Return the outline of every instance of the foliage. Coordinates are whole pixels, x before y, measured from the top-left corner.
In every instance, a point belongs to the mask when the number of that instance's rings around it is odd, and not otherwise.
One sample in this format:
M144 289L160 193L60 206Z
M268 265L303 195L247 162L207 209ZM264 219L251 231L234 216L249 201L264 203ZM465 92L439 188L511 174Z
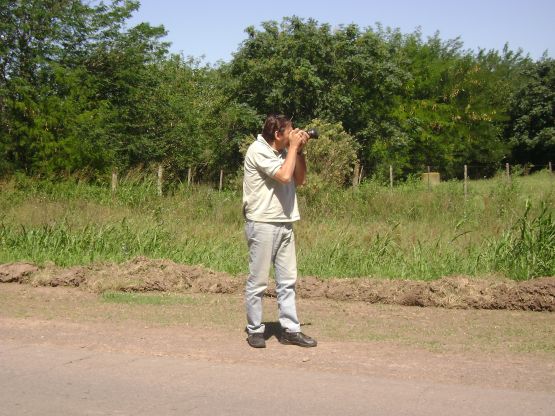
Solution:
M341 122L348 134L355 135L367 152L370 148L364 145L380 135L396 129L390 123L390 109L395 96L408 78L408 73L401 68L394 50L390 49L379 33L375 33L371 30L361 31L357 25L350 25L333 29L327 24L320 25L313 19L303 20L297 17L283 18L282 24L272 21L262 23L262 31L257 31L253 26L246 29L248 37L241 46L230 65L230 71L236 80L234 85L235 93L239 98L263 114L281 112L292 116L298 125L307 124L313 117L332 122Z
M352 167L354 149L368 176L385 178L392 164L395 177L408 178L428 165L442 172L442 178L460 177L462 164L477 166L482 175L492 175L501 161L542 164L554 159L554 108L553 60L545 58L534 63L520 51L467 51L459 39L442 40L438 34L425 40L419 31L407 34L380 26L361 28L353 24L336 27L295 16L261 23L261 28L247 27L246 37L230 62L214 67L195 59L169 54L165 28L142 23L127 28L127 24L140 2L132 0L112 0L105 3L74 0L0 0L0 176L7 176L16 172L53 177L78 173L90 179L99 178L116 168L121 172L162 164L173 181L182 180L190 167L196 180L215 181L221 168L234 173L241 165L241 145L259 132L264 115L273 111L290 115L298 126L305 126L317 118L323 125L340 126L355 144L335 140L333 146L346 145L343 166L332 170L345 172ZM347 172L321 179L321 183L345 183ZM316 173L322 174L317 161L312 161ZM330 148L326 157L341 150Z
M251 108L238 102L225 93L224 76L217 71L191 60L185 62L175 55L172 60L165 63L161 70L162 81L159 90L158 105L163 110L156 113L153 121L164 124L164 132L159 135L161 139L160 150L165 162L175 174L182 177L187 168L191 167L197 174L215 178L220 169L233 170L240 162L239 146L245 134L257 128L260 123L260 118Z
M518 280L555 274L553 255L553 210L555 199L552 176L545 171L513 179L510 186L503 177L469 182L466 200L460 181L443 182L430 190L420 181L402 183L392 189L375 181L366 181L356 188L341 189L325 187L298 195L302 219L295 227L300 275L327 277L359 277L364 276L411 279L434 279L442 276L460 274L479 276L496 274ZM113 196L107 181L103 184L92 184L76 180L61 181L41 180L19 175L0 185L0 263L24 260L40 262L51 261L61 265L87 264L93 261L126 261L138 255L168 259L187 264L202 264L212 269L238 274L246 274L248 265L241 210L241 192L218 191L206 186L181 186L163 197L157 196L155 180L137 177L124 181Z
M525 81L521 87L517 90L512 99L509 111L510 121L506 126L508 139L513 149L512 159L518 163L529 163L544 165L555 159L555 60L545 58L524 69L523 74Z
M419 31L404 36L397 30L381 27L361 29L355 24L332 29L328 24L292 17L283 19L281 25L274 21L264 22L260 31L252 27L247 29L247 37L231 62L231 72L236 79L235 90L238 97L262 113L277 111L292 115L300 124L316 117L332 122L341 122L349 134L355 137L360 146L360 156L367 170L385 176L390 164L395 166L396 176L406 176L429 165L442 171L444 178L458 176L463 164L490 166L488 173L493 173L492 166L502 160L510 150L502 136L503 124L507 119L507 103L520 82L519 69L529 64L529 60L505 48L501 54L495 51L480 51L476 54L464 50L460 39L442 41L438 34L424 41Z
M308 128L316 128L319 132L319 138L315 140L311 140L308 146L307 155L307 163L311 172L309 186L314 180L318 181L322 181L324 186L340 187L348 183L352 176L354 166L357 160L357 155L358 145L351 136L344 131L340 123L328 123L318 119L310 121Z
M87 58L93 49L103 42L112 41L120 25L139 5L135 1L117 1L108 6L103 5L91 6L75 0L67 0L56 2L36 0L26 2L2 0L0 18L0 36L2 43L0 50L0 106L2 117L0 124L0 152L4 161L0 171L24 170L29 172L56 173L86 168L103 168L108 155L102 148L108 137L104 126L110 105L108 100L98 98L98 87L99 79L92 76L87 65Z
M541 206L541 211L534 217L530 218L531 204L527 201L525 211L512 228L506 231L499 240L493 242L495 253L493 267L497 270L501 270L519 279L525 280L537 276L551 276L555 269L555 225L555 220L545 203Z

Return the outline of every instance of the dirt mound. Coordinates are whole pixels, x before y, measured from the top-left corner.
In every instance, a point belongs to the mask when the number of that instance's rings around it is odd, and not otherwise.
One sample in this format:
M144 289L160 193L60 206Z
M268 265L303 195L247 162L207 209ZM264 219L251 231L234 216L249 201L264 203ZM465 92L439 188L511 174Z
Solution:
M432 281L364 279L322 279L308 276L298 279L298 295L305 298L325 298L337 300L347 300L426 307L493 309L512 309L555 312L555 277L545 277L522 282L495 278L474 278L466 276L451 276ZM50 265L41 268L29 263L15 263L0 265L0 282L18 282L41 286L74 286L93 292L116 291L160 291L210 293L241 293L244 287L244 278L212 271L203 267L178 264L168 260L138 257L123 264L100 263L87 266L70 267L65 269ZM275 288L272 284L268 291L268 296L275 296Z
M30 263L11 263L9 264L0 264L0 282L5 283L15 282L19 282L23 280L33 273L40 269L38 267Z
M133 292L154 291L230 293L237 292L242 283L237 279L224 273L219 273L197 266L192 266L177 264L169 260L157 259L149 259L145 257L138 257L122 264L103 263L86 266L79 266L65 269L54 266L47 266L28 276L23 277L21 282L39 286L77 286L92 292L103 292L112 290Z
M476 278L465 276L450 276L433 281L388 280L352 279L332 279L324 281L313 277L307 277L300 280L299 291L300 295L306 297L324 297L339 300L356 300L374 303L382 303L424 307L428 306L449 308L502 309L514 309L540 311L555 311L555 277L545 277L523 282L497 278Z

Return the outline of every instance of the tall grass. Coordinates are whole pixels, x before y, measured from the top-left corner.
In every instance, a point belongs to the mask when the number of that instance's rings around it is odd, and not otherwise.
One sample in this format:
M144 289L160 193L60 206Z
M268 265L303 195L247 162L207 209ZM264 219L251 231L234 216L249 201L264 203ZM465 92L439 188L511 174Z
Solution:
M504 233L501 238L493 242L494 268L503 271L517 279L526 279L537 276L553 275L555 270L555 221L544 202L539 214L530 218L531 205L527 204L525 211L512 228Z
M498 274L517 279L526 279L543 275L555 275L555 228L552 214L555 200L554 180L546 171L529 176L515 178L509 183L503 177L470 182L468 199L464 199L462 183L454 181L443 183L429 190L418 181L404 183L391 189L371 180L354 189L319 189L310 185L298 191L302 219L296 226L299 271L301 275L348 277L367 276L390 278L433 279L446 275L459 274L477 275ZM156 186L152 179L136 174L122 180L115 197L106 183L92 184L72 179L56 182L16 176L0 184L0 262L29 260L41 263L51 261L63 266L101 261L121 262L139 255L168 258L181 263L197 264L234 274L247 273L247 259L241 212L241 193L231 190L219 192L209 187L174 185L162 199L156 195Z

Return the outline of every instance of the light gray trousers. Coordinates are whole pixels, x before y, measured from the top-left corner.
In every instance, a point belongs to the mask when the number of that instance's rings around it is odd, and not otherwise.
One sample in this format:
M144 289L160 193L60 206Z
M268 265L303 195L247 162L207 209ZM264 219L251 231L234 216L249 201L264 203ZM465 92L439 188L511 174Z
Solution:
M267 288L271 264L274 264L277 297L279 312L279 321L282 328L289 332L300 332L300 324L297 317L295 299L295 287L297 276L297 271L294 234L292 223L269 223L246 221L245 230L249 251L249 273L246 288L247 333L263 333L265 328L262 322L263 308L262 302L264 293Z

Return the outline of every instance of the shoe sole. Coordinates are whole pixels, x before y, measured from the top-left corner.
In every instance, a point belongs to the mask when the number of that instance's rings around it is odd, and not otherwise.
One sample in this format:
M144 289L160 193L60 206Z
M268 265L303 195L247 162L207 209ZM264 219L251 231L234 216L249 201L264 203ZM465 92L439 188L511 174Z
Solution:
M266 344L265 343L260 345L254 345L249 342L248 337L247 340L248 345L252 347L253 348L266 348Z
M252 348L256 348L260 349L262 348L266 348L266 345L253 345L249 343L248 345L252 347Z

